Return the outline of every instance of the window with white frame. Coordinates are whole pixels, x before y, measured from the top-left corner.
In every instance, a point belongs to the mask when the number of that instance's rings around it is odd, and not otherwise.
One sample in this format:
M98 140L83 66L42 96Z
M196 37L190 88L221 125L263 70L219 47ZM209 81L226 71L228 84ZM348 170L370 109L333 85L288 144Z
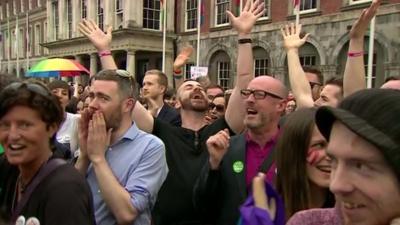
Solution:
M41 37L40 32L40 24L36 24L35 26L34 35L35 35L34 42L34 55L36 56L40 55L40 35Z
M316 66L317 62L317 56L315 55L302 55L298 58L300 58L300 62L302 66Z
M225 25L229 23L229 19L226 13L227 10L230 10L230 0L215 0L215 14L214 12L215 18L215 24L216 26Z
M223 86L224 90L229 89L230 73L230 63L225 61L220 61L218 62L217 63L217 71L218 83L222 88Z
M19 30L18 37L18 47L17 45L18 50L19 58L22 58L27 55L25 54L24 49L24 31L21 27Z
M81 17L82 19L87 18L87 0L81 0Z
M158 30L160 30L160 11L161 9L160 0L143 0L143 28Z
M185 79L190 79L191 77L191 67L195 66L194 65L194 63L187 63L186 65L185 63L185 69L184 74L185 78L184 76Z
M68 38L72 38L73 29L72 26L72 0L67 0L67 20L68 28L67 26L68 32Z
M97 17L98 27L102 30L104 30L104 0L97 0Z
M34 0L28 0L28 8L29 10L33 9L32 1Z
M123 23L123 0L116 0L115 8L116 18L116 22L117 28L121 27L122 29Z
M43 33L44 34L43 37L43 42L46 43L47 43L48 39L48 26L47 22L44 22L44 26ZM43 48L43 52L44 54L48 54L48 50L47 48Z
M264 7L265 9L264 14L259 18L262 19L267 19L269 18L269 14L270 0L264 0Z
M368 3L372 1L373 0L349 0L349 2L352 6L352 4L357 4Z
M376 60L377 62L377 55L375 51L373 54L372 71L372 78L371 87L375 87L376 79L376 75L377 65ZM364 55L364 62L365 74L369 73L368 72L368 52L365 52ZM365 78L367 83L367 75Z
M15 29L12 29L12 32L10 40L10 46L11 58L15 58L15 54L16 56L15 52L16 48L15 44L16 40L16 34Z
M6 13L5 17L8 18L10 15L9 8L9 4L7 1L6 6Z
M254 61L254 73L256 77L262 75L267 75L269 74L268 70L269 62L267 58L256 58Z
M196 29L197 25L197 19L198 15L197 14L198 10L197 9L198 5L198 1L196 0L186 0L185 18L186 24L185 28L187 31Z
M42 0L37 0L37 6L40 7L41 7L42 4L41 3Z
M4 55L6 59L9 59L10 57L9 40L10 42L9 35L8 31L5 31L4 34Z
M59 33L59 18L58 5L58 1L53 1L51 5L52 5L53 27L53 35L54 33L53 39L56 40L58 39Z
M317 1L319 0L300 0L300 13L305 13L312 12L317 10Z
M3 7L4 6L0 5L0 20L3 20Z
M32 45L33 37L32 26L29 26L28 34L27 47L27 51L29 56L32 56Z
M23 11L24 13L25 7L25 0L21 0L20 3L20 5L21 9L20 7L22 13Z

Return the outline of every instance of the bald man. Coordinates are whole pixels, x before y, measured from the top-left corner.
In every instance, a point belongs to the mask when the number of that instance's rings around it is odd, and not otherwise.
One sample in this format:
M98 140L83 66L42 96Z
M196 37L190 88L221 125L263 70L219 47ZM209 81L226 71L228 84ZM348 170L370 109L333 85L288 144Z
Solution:
M390 77L389 77L385 79L385 83L380 87L383 89L395 89L400 90L400 76L392 76Z
M247 128L245 133L232 137L229 142L229 136L225 131L221 131L215 135L210 137L207 142L209 157L202 170L195 187L195 205L203 214L208 216L208 222L219 224L236 224L239 218L239 207L246 199L252 179L261 171L267 174L267 180L272 183L275 177L275 166L273 161L272 152L278 137L279 131L278 123L286 107L286 99L288 95L288 91L282 83L278 80L269 76L259 76L251 81L246 89L241 89L241 95L245 105L246 113L244 120L244 124ZM230 143L223 146L220 148L222 142Z

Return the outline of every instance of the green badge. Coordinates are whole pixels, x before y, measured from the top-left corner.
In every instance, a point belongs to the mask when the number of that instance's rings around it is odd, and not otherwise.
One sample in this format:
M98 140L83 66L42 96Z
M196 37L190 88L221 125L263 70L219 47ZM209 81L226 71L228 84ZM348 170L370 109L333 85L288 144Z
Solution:
M243 171L244 165L242 161L235 161L233 164L233 171L237 173L239 173Z

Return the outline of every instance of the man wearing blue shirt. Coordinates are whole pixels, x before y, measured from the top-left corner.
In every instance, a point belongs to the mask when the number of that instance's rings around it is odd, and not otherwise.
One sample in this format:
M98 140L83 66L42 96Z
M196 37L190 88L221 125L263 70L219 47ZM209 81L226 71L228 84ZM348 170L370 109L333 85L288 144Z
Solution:
M79 131L81 152L77 162L76 167L86 175L94 198L95 215L97 224L124 224L151 225L151 209L155 202L157 193L166 177L168 171L165 156L165 147L161 140L154 136L139 130L132 120L130 115L136 101L133 96L134 84L133 79L128 72L120 70L103 70L92 78L89 95L90 101L89 108L82 113Z

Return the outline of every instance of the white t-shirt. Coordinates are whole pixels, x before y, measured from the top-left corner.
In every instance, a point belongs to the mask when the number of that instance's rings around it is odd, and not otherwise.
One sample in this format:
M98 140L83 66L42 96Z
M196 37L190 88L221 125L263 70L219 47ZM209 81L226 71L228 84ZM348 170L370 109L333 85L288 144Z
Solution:
M66 113L66 119L65 119L57 133L56 137L57 141L63 144L68 146L72 154L74 156L74 152L78 149L78 142L79 144L78 135L78 125L80 116L81 115L77 114Z

